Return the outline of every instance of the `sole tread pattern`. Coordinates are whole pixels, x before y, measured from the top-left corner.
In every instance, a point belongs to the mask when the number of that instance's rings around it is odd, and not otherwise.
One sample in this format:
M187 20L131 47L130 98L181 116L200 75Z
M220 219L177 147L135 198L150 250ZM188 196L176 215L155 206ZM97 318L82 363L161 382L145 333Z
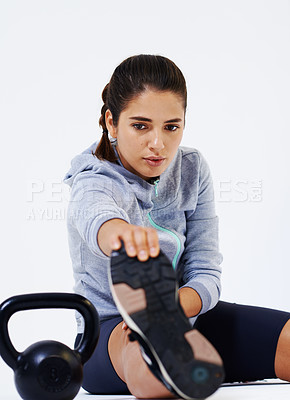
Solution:
M111 259L111 268L109 276L112 286L112 292L119 311L136 338L154 360L154 364L158 366L163 379L167 382L176 394L186 399L203 399L215 392L222 382L224 377L222 362L216 363L194 359L193 345L184 337L188 332L193 330L189 322L178 303L176 275L170 263L165 255L161 253L157 258L149 258L146 262L141 262L136 258L128 257L123 247L119 252L113 252ZM121 284L128 284L128 290L144 290L146 302L138 310L131 312L127 304L124 293L118 290Z

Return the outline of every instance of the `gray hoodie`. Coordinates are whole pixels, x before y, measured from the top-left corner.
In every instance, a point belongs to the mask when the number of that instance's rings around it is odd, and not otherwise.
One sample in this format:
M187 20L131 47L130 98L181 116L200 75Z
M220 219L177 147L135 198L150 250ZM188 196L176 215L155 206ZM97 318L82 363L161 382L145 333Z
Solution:
M201 314L214 307L218 301L220 294L220 281L222 256L218 247L218 218L215 213L213 185L208 164L200 152L192 148L180 147L170 165L160 176L148 182L124 168L119 158L117 163L100 160L91 153L97 147L97 142L72 160L71 168L65 177L64 182L71 186L71 196L68 208L67 218L69 246L75 281L75 291L89 299L95 306L102 320L120 315L116 307L110 291L107 274L107 270L110 264L110 258L103 253L98 245L97 238L98 230L104 222L114 218L120 218L131 224L157 228L160 246L176 270L180 287L191 287L199 293L202 301ZM77 313L78 332L83 332L83 321ZM112 146L116 147L116 141L112 141Z

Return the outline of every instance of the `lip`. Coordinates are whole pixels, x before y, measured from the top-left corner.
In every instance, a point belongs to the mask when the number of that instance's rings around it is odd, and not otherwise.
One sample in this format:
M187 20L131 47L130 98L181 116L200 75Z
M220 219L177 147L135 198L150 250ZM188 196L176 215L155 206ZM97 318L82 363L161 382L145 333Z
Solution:
M150 156L148 157L144 157L144 159L149 160L162 160L160 159L164 160L165 158L161 156Z
M164 161L166 159L162 157L152 157L154 156L145 158L144 159L149 166L156 167L160 166Z

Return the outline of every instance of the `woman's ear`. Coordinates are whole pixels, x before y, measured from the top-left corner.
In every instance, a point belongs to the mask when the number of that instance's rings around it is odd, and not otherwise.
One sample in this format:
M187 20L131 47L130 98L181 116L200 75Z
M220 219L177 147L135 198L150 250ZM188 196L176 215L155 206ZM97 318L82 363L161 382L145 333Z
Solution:
M105 119L107 128L109 133L111 137L116 138L117 136L117 128L114 126L112 114L110 110L108 108L105 113Z

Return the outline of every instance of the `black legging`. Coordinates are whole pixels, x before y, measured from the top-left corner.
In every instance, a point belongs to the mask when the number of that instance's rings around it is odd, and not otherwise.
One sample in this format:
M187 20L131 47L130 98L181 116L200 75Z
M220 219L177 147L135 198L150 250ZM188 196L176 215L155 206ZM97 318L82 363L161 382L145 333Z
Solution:
M198 317L194 327L198 329L214 346L220 354L223 360L226 373L225 382L255 381L270 378L276 378L274 367L275 356L278 339L282 329L290 317L290 313L271 309L230 303L220 301L215 308L204 314Z
M223 360L226 373L225 382L233 382L254 381L269 378L276 378L274 367L274 363L277 344L281 331L290 317L290 313L265 308L241 305L220 301L215 308L198 317L194 326L213 344L220 354ZM88 392L99 394L129 394L127 386L117 375L111 363L108 353L108 342L111 332L117 324L123 320L120 316L104 322L101 326L100 338L96 349L90 360L85 364L83 386ZM76 344L80 341L81 335L77 336Z

